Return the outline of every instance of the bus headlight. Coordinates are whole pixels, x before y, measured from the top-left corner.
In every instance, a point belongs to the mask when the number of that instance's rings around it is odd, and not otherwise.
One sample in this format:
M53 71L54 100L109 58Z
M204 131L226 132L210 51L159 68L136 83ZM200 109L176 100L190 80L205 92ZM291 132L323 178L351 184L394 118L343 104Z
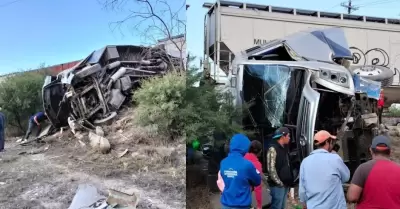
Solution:
M319 78L320 76L320 78L335 84L345 87L349 87L349 76L347 73L334 71L325 69L320 69Z

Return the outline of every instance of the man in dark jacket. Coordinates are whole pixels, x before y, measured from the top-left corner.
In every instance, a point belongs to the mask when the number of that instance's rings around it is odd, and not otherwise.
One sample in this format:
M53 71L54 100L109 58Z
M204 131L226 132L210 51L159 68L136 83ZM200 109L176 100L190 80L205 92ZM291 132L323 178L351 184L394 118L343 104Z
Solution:
M285 145L289 144L290 140L290 136L289 129L285 127L281 127L275 131L273 138L267 153L267 168L269 179L268 183L269 183L271 194L272 199L271 204L271 209L286 209L286 203L289 187L293 182L293 178L291 170L289 163L289 155Z
M229 149L229 153L227 157L221 161L220 168L220 174L222 178L225 185L222 193L221 198L222 209L229 209L240 208L247 209L251 208L252 198L252 187L260 186L261 182L260 172L258 172L252 163L244 158L244 156L248 151L250 147L250 140L245 135L241 134L235 134L231 139Z
M0 112L0 152L3 151L4 151L5 139L5 125L6 121L5 120L5 116L4 114Z
M31 133L33 128L36 127L37 127L37 130L36 137L38 137L41 131L41 123L46 120L48 119L46 113L40 112L39 112L34 115L30 117L28 125L28 129L25 136L22 140L23 141L29 140L28 139ZM16 141L19 142L21 142L21 140Z

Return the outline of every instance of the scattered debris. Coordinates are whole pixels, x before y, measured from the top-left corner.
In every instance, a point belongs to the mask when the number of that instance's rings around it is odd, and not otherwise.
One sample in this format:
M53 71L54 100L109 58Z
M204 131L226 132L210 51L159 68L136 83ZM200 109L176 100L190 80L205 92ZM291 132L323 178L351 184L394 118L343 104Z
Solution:
M370 113L366 114L362 114L361 117L363 120L366 127L368 127L375 124L378 124L378 117L376 113Z
M96 126L96 134L102 137L104 137L104 131L103 130L100 126Z
M108 205L106 201L106 198L98 193L97 189L93 186L88 184L82 184L78 186L78 189L68 209L106 209Z
M100 152L104 154L109 152L111 148L111 146L109 142L106 138L102 137L100 137Z
M124 156L128 153L128 149L125 149L123 152L118 154L118 158L120 158Z
M45 137L51 134L52 134L52 133L54 130L52 126L53 125L48 125L43 129L45 130L42 130L40 134L37 138L38 139L44 138Z
M32 154L37 154L47 151L49 149L50 145L47 145L47 146L32 150L28 151L24 151L17 154L20 155L27 154L34 155Z
M121 133L119 133L125 140L129 140L129 138L128 138Z
M400 127L396 126L390 126L388 132L389 136L396 137L400 137Z
M125 209L134 209L136 208L138 203L138 199L136 195L133 193L121 192L123 191L113 189L109 189L109 196L107 199L107 203L111 205L116 205L114 206L122 207Z
M84 139L84 134L80 131L77 132L73 135L79 140L80 140Z
M73 134L75 134L76 133L77 125L75 121L70 118L72 117L68 117L68 124Z
M106 138L99 135L93 132L89 132L89 136L90 144L94 149L98 150L102 153L108 153L109 149L110 151L111 146L109 142Z
M32 139L24 140L23 140L17 144L24 146L29 144L33 142L42 142L40 138L30 138Z
M81 184L78 188L77 192L74 197L69 208L67 209L114 209L112 208L119 209L137 209L138 200L137 196L133 193L128 194L128 193L113 189L109 189L109 194L108 198L105 197L99 194L97 189L93 186L88 184Z
M86 144L80 140L78 140L78 141L83 148L84 146L85 148Z
M119 198L119 192L115 196L111 190L110 203L107 203L108 192L107 188L117 190L124 189L133 190L139 199L137 208L168 208L172 209L185 208L185 164L183 160L177 167L170 163L177 159L170 159L171 151L178 148L182 144L181 156L185 151L185 144L181 142L175 141L171 144L163 143L166 136L160 135L151 127L138 127L130 122L124 128L122 133L128 140L121 136L117 129L114 133L111 128L117 125L117 121L110 126L100 126L112 146L112 153L105 155L101 154L98 150L100 146L96 150L91 147L89 137L90 132L85 129L76 130L74 135L68 126L63 129L62 140L56 140L60 131L55 135L43 139L47 144L41 145L33 142L31 147L11 146L16 139L9 139L9 147L6 152L1 154L0 163L1 167L0 174L3 178L0 182L6 182L5 186L0 184L0 195L7 198L0 204L6 208L68 208L77 209L71 203L77 191L78 185L83 184L91 184L97 188L101 197L90 202L82 207L76 207L86 209L92 208L102 209L121 208L123 202L111 202L113 197ZM19 152L28 151L51 144L45 153L30 156L27 152L22 155L18 155ZM118 119L126 121L125 117L133 117L134 108L128 108L120 112ZM92 130L92 137L101 137L96 132L95 125ZM132 198L130 192L122 191L126 197ZM101 200L91 207L87 207L97 201ZM132 153L136 154L135 158L130 157ZM38 149L29 153L38 153ZM75 135L83 139L77 139ZM16 184L18 189L12 186ZM152 189L147 187L153 185ZM79 121L75 123L79 126Z

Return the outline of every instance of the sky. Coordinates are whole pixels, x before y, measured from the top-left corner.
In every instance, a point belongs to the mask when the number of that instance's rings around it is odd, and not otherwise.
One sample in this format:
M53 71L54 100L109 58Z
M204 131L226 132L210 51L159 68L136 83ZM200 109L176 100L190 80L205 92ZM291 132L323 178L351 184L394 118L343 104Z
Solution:
M214 3L216 0L186 0L190 7L187 12L187 46L188 52L200 58L203 58L204 30L204 17L208 9L202 8L203 3ZM341 7L340 3L346 0L331 0L327 1L317 0L281 0L277 1L269 0L234 0L232 1L267 5L296 8L331 12L346 13L345 8ZM377 17L400 18L400 0L353 0L353 5L359 7L358 11L354 11L352 14L373 16Z
M141 7L137 5L123 5L115 9L105 8L103 2L108 0L0 0L0 74L35 68L42 64L53 65L81 59L85 57L94 50L98 49L106 45L129 44L144 44L144 38L128 27L140 20L133 20L124 25L121 30L112 31L111 23L126 18L129 9ZM216 2L201 0L189 0L185 2L191 6L187 11L181 10L180 17L187 16L187 50L198 57L202 57L203 47L203 34L204 16L207 10L201 7L204 2ZM278 1L266 0L242 0L242 2L308 9L324 11L345 12L344 8L339 7L341 1L335 0L326 1L314 0L282 0ZM353 0L354 4L362 6L355 14L384 17L399 18L400 0ZM167 0L173 11L182 7L182 0Z
M104 6L105 0L0 0L0 74L5 74L16 71L36 68L42 64L53 65L83 59L93 51L108 45L130 44L134 45L147 43L150 41L145 42L143 36L131 33L137 32L128 27L134 25L140 20L134 20L113 31L113 22L122 20L128 16L128 9L140 9L144 6L134 5L122 5L114 9ZM168 1L173 10L176 11L184 5L181 0ZM185 15L185 8L183 7L180 16ZM147 26L145 22L142 29Z

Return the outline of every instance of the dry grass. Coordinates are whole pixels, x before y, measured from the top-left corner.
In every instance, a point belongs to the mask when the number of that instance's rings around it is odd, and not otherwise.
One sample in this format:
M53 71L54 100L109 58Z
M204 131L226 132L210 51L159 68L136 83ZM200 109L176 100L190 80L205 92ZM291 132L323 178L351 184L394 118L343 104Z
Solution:
M116 135L108 137L116 153L121 153L127 149L129 150L127 154L115 162L121 162L125 170L134 170L133 179L142 187L151 189L158 188L162 194L182 203L186 201L186 154L185 139L181 139L171 142L168 138L157 133L156 127L140 127L135 124L132 118L132 108L120 116L121 118L116 123L111 126L111 133L117 133Z
M75 136L69 130L49 136L45 140L50 147L43 155L43 165L37 166L37 162L28 159L40 155L17 155L21 151L25 151L42 146L34 143L28 146L8 148L7 155L1 156L2 168L7 171L15 167L21 169L0 174L0 181L8 176L16 176L15 172L22 176L19 184L24 184L23 190L31 190L32 182L41 182L47 185L46 179L60 178L59 186L70 189L75 187L67 182L62 176L82 174L84 176L75 178L84 180L86 175L89 179L100 179L100 182L125 182L126 186L133 185L141 190L140 194L145 196L140 197L139 208L158 209L186 208L186 175L185 140L168 141L166 137L159 135L155 127L139 127L134 124L132 108L122 112L111 125L102 127L105 133L105 138L109 139L112 149L108 154L102 154L90 147L87 133L84 133L84 138L80 140L87 145L83 146ZM9 189L7 193L1 192L10 204L15 201L20 201L23 209L29 206L39 205L42 203L26 202L22 203L18 196L21 191ZM73 189L65 193L65 200L70 201L76 191ZM58 176L54 170L61 170L66 171ZM40 172L47 172L52 177L46 177ZM14 145L16 138L8 139L8 146L12 139ZM124 150L128 150L125 155L121 156ZM28 175L39 176L35 179ZM49 206L43 208L61 208ZM26 163L20 160L26 158ZM62 206L68 205L66 201ZM45 197L40 197L39 202ZM12 185L18 185L15 181ZM40 184L38 188L45 185ZM46 194L46 191L40 193Z
M187 200L186 198L187 205L187 209L208 209L212 208L210 202L210 200L208 190L206 186L204 185L200 185L198 186L193 188L187 189Z
M60 140L57 138L61 138L61 143L65 143L65 153L69 153L69 159L75 159L79 163L92 164L100 170L104 170L104 173L109 173L113 170L118 170L118 172L128 172L135 171L142 173L156 172L165 175L182 179L185 179L186 163L184 138L173 142L168 142L167 138L158 134L155 127L141 127L134 124L132 118L132 109L123 112L115 122L110 126L104 126L105 137L108 139L112 147L110 154L101 154L89 147L89 141L86 134L82 141L86 144L86 148L79 149L81 146L77 139L72 135L70 131L65 131L62 136L51 136L45 140L50 143L55 140L59 147ZM127 150L126 155L119 156Z

